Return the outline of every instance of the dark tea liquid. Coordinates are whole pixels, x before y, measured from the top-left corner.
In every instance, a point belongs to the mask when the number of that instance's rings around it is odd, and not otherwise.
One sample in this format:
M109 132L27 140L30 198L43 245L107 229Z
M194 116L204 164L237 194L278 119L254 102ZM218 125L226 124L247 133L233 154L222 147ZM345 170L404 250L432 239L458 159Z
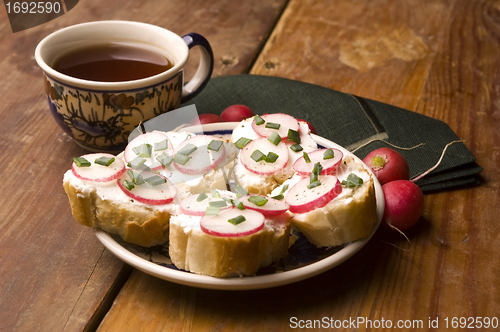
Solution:
M108 44L100 44L72 51L64 55L54 63L53 68L57 71L72 77L88 80L106 82L116 82L136 80L156 75L165 71L173 67L173 64L163 55L147 48L135 44L117 43L112 43Z

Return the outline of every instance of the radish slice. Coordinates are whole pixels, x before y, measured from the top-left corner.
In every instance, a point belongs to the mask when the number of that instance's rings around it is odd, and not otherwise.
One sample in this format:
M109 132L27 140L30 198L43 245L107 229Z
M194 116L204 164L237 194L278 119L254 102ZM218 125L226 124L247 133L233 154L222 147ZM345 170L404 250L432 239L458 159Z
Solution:
M221 198L208 197L203 200L199 202L197 200L200 195L191 195L181 200L179 204L180 208L183 213L187 215L198 216L204 216L207 208L210 202L225 201ZM220 207L221 211L227 209L234 207L230 202L226 202L227 206Z
M253 196L259 196L257 195L247 195L249 196L244 196L237 199L247 208L257 211L261 213L266 217L270 217L279 215L285 212L289 209L290 205L281 200L279 200L269 197L265 197L268 201L264 205L260 206L256 205L256 204L249 201L249 198Z
M272 175L282 170L288 163L288 150L287 146L284 142L280 142L277 146L272 143L265 138L260 138L249 142L241 151L240 158L241 162L246 169L251 172L260 175ZM267 162L263 160L259 161L252 160L252 154L257 150L266 156L271 152L279 156L274 162Z
M97 182L108 182L117 179L125 170L125 163L120 159L111 154L105 153L96 153L92 154L88 154L81 156L91 163L91 166L87 167L79 167L73 161L72 168L72 173L78 178L82 180ZM95 164L95 160L101 157L115 158L114 162L108 166L104 166L99 164Z
M291 116L286 114L280 113L276 113L272 114L265 114L260 117L265 120L265 124L257 125L254 118L252 122L252 126L253 130L261 136L265 137L269 137L273 132L277 132L283 140L287 140L288 132L289 129L299 131L299 124L298 120ZM266 128L266 123L275 123L280 125L279 129Z
M163 168L163 165L157 161L156 162L156 157L164 152L172 156L174 150L172 144L169 139L167 135L161 132L157 131L153 131L151 132L147 132L136 137L126 146L124 153L124 157L125 163L128 163L134 159L138 156L133 149L142 145L143 144L149 144L153 146L152 150L152 154L151 158L145 158L146 160L145 165L149 167L154 170L159 170ZM163 142L167 139L167 148L162 150L154 150L154 144L157 143Z
M289 211L293 213L305 213L315 209L323 207L327 204L342 192L342 186L336 176L327 175L325 176L319 176L318 179L322 184L311 189L307 188L310 182L310 178L304 178L294 185L287 193L284 201L290 205Z
M208 149L208 145L214 140L222 141L221 139L210 135L198 135L200 136L195 136L188 139L179 144L175 150L174 155L184 148L186 145L191 144L197 147L197 149L189 155L189 160L183 165L174 161L175 167L182 173L191 175L204 174L220 165L225 156L226 152L224 144L221 145L218 151Z
M176 195L176 188L167 178L154 172L144 171L133 171L140 175L144 180L152 177L159 177L166 180L164 183L152 186L146 182L139 185L135 184L134 188L128 190L124 185L125 180L132 182L132 178L127 170L118 179L118 185L124 193L133 199L145 204L156 205L161 205L171 203Z
M323 168L321 175L331 175L335 173L337 167L343 159L343 154L340 150L331 148L332 149L320 149L307 153L311 161L310 163L306 163L304 157L299 157L293 165L293 169L301 176L305 176L309 175L312 171L315 164L319 162ZM328 150L332 150L334 156L330 159L324 159L324 153Z
M244 210L234 209L227 209L215 216L205 216L200 219L200 226L202 231L210 235L222 237L237 237L250 235L255 233L264 228L265 217L262 213L248 209ZM229 222L230 219L237 218L241 216L246 220L236 225Z

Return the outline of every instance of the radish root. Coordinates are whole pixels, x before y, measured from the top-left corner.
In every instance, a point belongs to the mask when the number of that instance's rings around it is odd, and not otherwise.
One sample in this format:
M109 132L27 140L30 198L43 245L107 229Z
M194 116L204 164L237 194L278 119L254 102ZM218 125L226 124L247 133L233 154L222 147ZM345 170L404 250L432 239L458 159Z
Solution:
M447 144L442 152L441 156L437 163L432 167L428 170L420 175L410 180L410 181L414 182L422 178L431 172L438 167L442 160L448 147L453 144L459 142L464 142L461 140L456 140Z
M350 151L352 153L363 147L376 141L381 141L388 145L401 150L411 150L421 146L425 145L425 143L421 143L415 146L408 148L404 147L400 147L390 143L382 139L374 139L365 143Z

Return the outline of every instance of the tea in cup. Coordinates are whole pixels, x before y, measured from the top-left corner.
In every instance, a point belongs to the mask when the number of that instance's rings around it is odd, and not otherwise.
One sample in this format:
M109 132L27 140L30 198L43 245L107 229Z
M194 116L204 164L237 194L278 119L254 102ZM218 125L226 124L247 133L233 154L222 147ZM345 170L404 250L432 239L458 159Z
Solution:
M75 25L57 31L44 38L38 45L35 52L35 59L44 72L44 85L50 110L56 121L75 142L87 150L117 152L123 150L126 145L129 134L141 123L161 114L171 111L200 92L209 81L213 68L213 54L209 42L202 36L193 32L182 37L170 31L154 25L129 21L99 21ZM188 59L190 48L200 45L201 55L197 71L188 83L184 84L183 69Z

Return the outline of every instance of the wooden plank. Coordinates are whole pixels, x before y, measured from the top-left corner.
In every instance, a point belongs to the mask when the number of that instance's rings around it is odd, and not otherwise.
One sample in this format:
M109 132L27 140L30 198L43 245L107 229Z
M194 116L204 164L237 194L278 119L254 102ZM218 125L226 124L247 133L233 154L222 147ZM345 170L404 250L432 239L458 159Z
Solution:
M79 225L73 220L62 185L62 175L70 166L71 158L85 152L71 142L51 117L43 92L41 71L34 61L33 55L37 43L46 35L60 28L77 23L105 19L135 20L160 25L182 35L192 31L202 34L211 42L216 59L214 75L237 73L248 71L281 11L284 1L261 1L239 4L229 1L204 1L202 8L198 1L185 1L181 5L173 1L107 1L105 8L102 1L87 0L59 18L34 28L13 34L10 29L5 11L0 12L0 23L0 71L2 78L0 93L2 104L0 111L0 166L2 170L2 186L0 196L0 331L77 331L93 329L129 272L122 263L103 248L91 230Z
M497 221L500 187L498 170L500 166L499 150L500 142L498 107L495 102L499 89L498 67L500 44L500 12L496 1L445 0L392 2L386 0L344 1L331 2L316 0L303 1L292 0L252 69L250 73L284 77L312 83L389 103L446 121L467 144L483 167L484 184L480 187L426 195L424 216L417 226L408 232L409 244L403 237L379 231L366 247L340 266L316 277L295 284L268 290L229 292L198 289L172 284L135 271L101 325L99 331L123 330L132 331L147 326L149 331L160 331L164 329L198 331L268 330L279 331L289 330L293 325L292 317L303 320L332 320L349 321L358 317L380 324L382 319L395 325L400 320L415 327L430 328L430 322L437 318L440 329L454 317L498 317L499 308L500 262L495 243L499 241L500 227ZM374 330L366 323L359 326L359 330Z

